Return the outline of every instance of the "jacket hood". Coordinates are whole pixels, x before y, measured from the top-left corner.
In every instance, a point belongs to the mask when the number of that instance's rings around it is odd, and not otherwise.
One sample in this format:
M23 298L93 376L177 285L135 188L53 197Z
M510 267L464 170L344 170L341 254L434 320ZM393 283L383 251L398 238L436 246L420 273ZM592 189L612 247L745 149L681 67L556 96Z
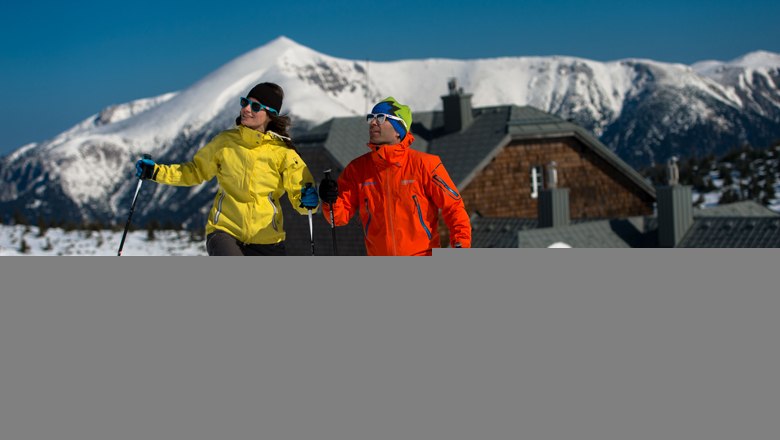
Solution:
M384 144L380 145L369 143L367 145L370 149L372 158L377 165L383 166L393 165L400 166L405 162L409 148L415 139L410 131L399 143L393 144Z

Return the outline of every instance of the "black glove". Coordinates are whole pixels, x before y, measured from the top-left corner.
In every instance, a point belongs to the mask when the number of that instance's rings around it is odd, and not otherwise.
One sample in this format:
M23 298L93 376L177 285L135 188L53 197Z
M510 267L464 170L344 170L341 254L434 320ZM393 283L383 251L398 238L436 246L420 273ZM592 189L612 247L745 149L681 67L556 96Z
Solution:
M319 188L319 195L320 199L327 203L332 204L336 202L339 193L338 186L336 181L327 177L321 181Z

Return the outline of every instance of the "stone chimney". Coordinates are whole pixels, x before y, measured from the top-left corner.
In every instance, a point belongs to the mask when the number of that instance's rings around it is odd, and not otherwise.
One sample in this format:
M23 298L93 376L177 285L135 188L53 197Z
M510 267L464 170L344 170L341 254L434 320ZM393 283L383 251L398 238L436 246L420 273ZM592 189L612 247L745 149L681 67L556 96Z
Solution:
M548 164L546 168L546 187L540 191L537 203L538 211L538 227L541 228L564 226L570 224L569 192L569 188L558 188L558 177L557 164L553 161Z
M658 241L660 247L671 248L678 245L693 223L693 211L691 186L679 185L679 169L677 163L677 158L673 156L667 163L667 186L656 187L657 201L658 229Z
M451 78L448 83L449 94L441 97L443 104L445 131L447 133L452 133L459 132L469 127L473 121L471 101L472 94L463 94L463 89L457 87L457 82L455 78Z

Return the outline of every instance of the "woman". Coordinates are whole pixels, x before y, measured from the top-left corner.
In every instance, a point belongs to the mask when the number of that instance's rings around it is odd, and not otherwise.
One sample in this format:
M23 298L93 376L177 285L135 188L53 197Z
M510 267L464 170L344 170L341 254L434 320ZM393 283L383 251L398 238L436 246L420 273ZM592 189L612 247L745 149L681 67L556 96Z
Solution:
M296 151L288 133L291 118L279 115L284 95L281 86L267 82L256 85L246 96L240 99L241 111L235 128L221 132L195 154L191 162L168 165L155 164L151 159L141 159L136 164L136 176L174 186L193 186L217 177L219 188L210 211L206 228L206 246L209 255L285 255L283 220L280 198L286 192L293 208L301 214L308 214L309 209L316 211L319 201L311 173Z

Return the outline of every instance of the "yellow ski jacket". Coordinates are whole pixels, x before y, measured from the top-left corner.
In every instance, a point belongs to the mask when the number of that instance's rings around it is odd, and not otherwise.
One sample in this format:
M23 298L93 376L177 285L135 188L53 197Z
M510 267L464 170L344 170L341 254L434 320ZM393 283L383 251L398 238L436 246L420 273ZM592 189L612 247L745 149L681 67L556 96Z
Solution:
M175 186L193 186L217 177L219 188L210 211L206 228L207 234L221 229L246 244L271 244L280 242L286 239L280 200L285 191L293 208L301 214L308 214L307 208L300 208L301 190L308 182L316 187L313 177L305 164L296 151L288 147L279 135L272 132L263 133L243 126L221 132L195 154L191 162L168 165L155 164L152 179L157 182Z

